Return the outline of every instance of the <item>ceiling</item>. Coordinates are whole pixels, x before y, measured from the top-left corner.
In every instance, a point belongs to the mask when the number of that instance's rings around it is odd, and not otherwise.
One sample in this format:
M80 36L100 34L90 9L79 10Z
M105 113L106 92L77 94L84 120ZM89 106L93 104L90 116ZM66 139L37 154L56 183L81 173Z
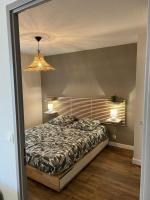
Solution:
M146 27L147 21L147 0L53 0L49 2L36 7L25 11L19 14L20 33L21 49L22 52L31 54L35 54L37 46L33 36L39 35L43 35L43 40L41 43L41 49L44 55L52 55L98 48L123 44L132 43L137 41L138 34Z

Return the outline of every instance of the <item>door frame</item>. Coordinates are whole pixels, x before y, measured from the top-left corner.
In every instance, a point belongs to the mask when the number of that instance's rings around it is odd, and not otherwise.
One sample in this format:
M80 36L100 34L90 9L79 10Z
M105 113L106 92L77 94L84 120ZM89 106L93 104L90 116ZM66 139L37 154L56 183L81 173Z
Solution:
M26 176L24 164L24 145L25 141L24 136L24 121L23 98L22 84L21 61L20 55L19 32L19 27L18 14L23 11L30 8L34 7L52 0L20 0L8 5L7 8L8 35L10 54L10 58L11 66L13 66L11 70L11 82L14 88L15 104L14 108L15 112L16 120L15 118L16 126L15 142L16 152L16 156L18 163L18 175L17 179L18 189L18 200L27 200L26 187ZM146 71L145 88L145 92L144 99L145 97L144 112L144 132L143 137L142 156L141 171L142 169L141 177L140 200L147 200L146 192L148 188L146 187L147 183L147 175L150 164L150 159L148 159L149 155L148 153L150 149L150 122L149 124L150 118L150 62L149 56L150 54L150 25L148 25L148 33L147 48ZM148 8L149 14L148 20L150 23L150 8Z
M13 86L14 98L15 96L14 102L15 126L16 124L15 145L16 150L17 166L17 179L18 199L21 200L27 200L27 192L26 194L27 189L25 168L24 163L25 163L24 154L24 148L25 140L23 132L24 134L24 116L23 101L22 80L21 64L19 34L19 24L18 15L19 13L24 11L25 10L52 0L21 0L8 5L6 9L7 9L7 16L8 36L9 44L10 56L10 60L11 66L13 66L11 70L11 82Z

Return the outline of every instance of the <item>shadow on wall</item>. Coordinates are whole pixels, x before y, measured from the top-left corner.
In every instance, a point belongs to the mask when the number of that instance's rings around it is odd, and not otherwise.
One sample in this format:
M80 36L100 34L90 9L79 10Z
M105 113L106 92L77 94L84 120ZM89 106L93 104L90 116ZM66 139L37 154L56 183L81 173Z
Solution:
M63 92L62 91L63 96L70 96L71 93L71 96L76 97L81 97L81 93L83 97L90 97L88 98L98 96L100 98L106 97L105 96L105 94L102 88L101 88L99 83L95 80L96 81L86 81L81 83L77 82L76 83L72 82L66 86L66 87ZM88 92L87 93L87 89L88 87L90 91Z
M70 64L70 68L72 68L72 72L71 74L71 69L69 69L70 72L66 84L64 84L64 87L62 91L62 95L65 96L82 97L90 98L93 97L97 97L101 98L105 97L105 93L102 87L101 86L100 82L96 79L95 72L93 72L91 68L87 68L88 64L87 62L85 65L84 61L87 59L83 59L81 55L80 59L77 59L79 62L79 60L82 62L77 64L77 65L79 69L77 70L76 64L75 66ZM74 63L76 63L76 57L74 59ZM65 72L68 73L68 70Z

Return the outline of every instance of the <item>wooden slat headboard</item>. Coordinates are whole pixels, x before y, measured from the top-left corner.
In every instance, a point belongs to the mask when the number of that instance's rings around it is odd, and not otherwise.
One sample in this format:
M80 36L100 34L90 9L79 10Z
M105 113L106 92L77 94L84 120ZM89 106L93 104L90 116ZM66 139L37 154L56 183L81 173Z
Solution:
M63 97L59 97L54 101L53 102L54 108L59 114L66 115L73 115L79 118L83 118L98 119L102 122L105 122L109 117L110 119L110 110L113 108L117 108L118 112L118 118L122 120L122 125L125 125L126 113L126 101L124 100L120 103L112 103L110 99L105 99L81 98ZM54 98L52 97L48 97L49 100Z

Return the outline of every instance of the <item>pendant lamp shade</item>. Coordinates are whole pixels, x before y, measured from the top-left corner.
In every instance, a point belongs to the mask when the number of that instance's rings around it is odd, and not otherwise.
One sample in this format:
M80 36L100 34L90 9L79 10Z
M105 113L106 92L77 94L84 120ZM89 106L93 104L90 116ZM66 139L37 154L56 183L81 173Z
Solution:
M33 62L28 66L25 68L25 71L52 71L56 69L51 65L46 62L43 55L40 53L39 47L39 43L42 38L39 36L35 37L35 38L38 42L38 51L37 55L35 55Z

